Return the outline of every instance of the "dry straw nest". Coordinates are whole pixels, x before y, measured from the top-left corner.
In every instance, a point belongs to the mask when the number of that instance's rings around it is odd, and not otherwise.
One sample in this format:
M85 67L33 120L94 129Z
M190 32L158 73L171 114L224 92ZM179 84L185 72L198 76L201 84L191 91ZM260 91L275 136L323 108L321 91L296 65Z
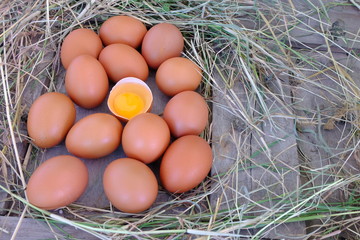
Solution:
M18 225L21 229L21 218L31 218L46 221L51 229L60 224L71 225L101 239L145 238L152 239L183 239L200 237L200 239L251 238L257 239L268 236L274 228L284 223L300 222L307 223L307 230L297 238L341 236L358 239L359 205L359 110L360 88L351 64L358 65L358 54L350 48L341 47L330 33L331 24L324 21L319 30L307 25L305 18L316 19L326 19L327 11L336 6L350 6L349 1L326 1L320 5L318 1L302 1L311 9L300 13L294 6L294 1L246 1L225 0L215 1L167 1L51 0L3 0L0 4L0 60L1 88L0 155L1 159L0 196L0 211L4 220L8 217L19 217ZM135 17L144 22L148 27L161 22L170 22L179 27L185 38L185 55L197 63L205 71L200 91L213 109L219 109L226 115L231 116L231 131L214 136L219 126L212 120L202 136L214 146L221 146L221 139L229 138L235 147L231 156L215 151L214 161L225 158L233 162L226 171L218 174L213 172L196 190L172 198L141 214L127 215L110 208L100 209L74 204L57 211L47 212L32 206L26 201L24 193L27 181L43 150L31 145L25 127L27 113L30 105L41 93L60 90L63 82L59 51L63 39L71 30L81 27L97 30L103 21L114 15L127 15ZM257 163L256 159L280 145L281 141L258 142L259 150L248 153L253 146L248 144L248 139L264 132L258 125L266 123L268 129L282 129L277 124L278 117L293 121L293 139L298 146L304 146L309 143L328 155L325 160L337 160L330 164L313 166L305 147L298 149L299 160L295 166L279 167L271 162ZM299 181L298 186L273 197L273 189L261 184L255 189L249 189L239 181L249 169L263 168L264 173L280 176L275 184L286 187L286 173L292 170ZM302 24L308 34L317 33L326 39L325 43L312 49L305 47L291 35L291 29ZM310 108L298 92L316 95L332 104L330 108L320 104ZM330 146L319 132L343 128L338 145ZM334 47L343 51L344 57L339 61L330 50ZM351 36L357 42L356 33L341 32L335 37ZM327 85L323 78L328 78L337 83L336 88ZM305 140L304 134L313 134L318 141ZM252 199L253 193L262 192L263 199ZM273 105L281 105L282 113L274 112ZM267 208L258 207L269 201L271 206ZM328 91L324 96L314 88ZM335 200L330 200L335 193L340 197ZM290 81L284 81L280 76L286 76ZM219 119L213 111L212 119ZM258 184L260 179L250 179ZM228 195L229 185L233 194ZM240 94L234 89L239 89L243 89ZM317 142L325 142L321 147Z

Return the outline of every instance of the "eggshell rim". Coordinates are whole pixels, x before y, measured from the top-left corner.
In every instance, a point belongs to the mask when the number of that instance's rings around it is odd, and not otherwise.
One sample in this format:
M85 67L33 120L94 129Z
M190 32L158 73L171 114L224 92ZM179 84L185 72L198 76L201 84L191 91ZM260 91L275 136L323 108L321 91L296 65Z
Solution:
M138 78L134 77L126 77L124 78L119 80L112 88L109 94L109 96L107 102L108 107L112 114L116 116L119 119L126 122L130 120L129 119L116 113L116 111L112 109L110 100L111 101L113 98L113 96L117 88L121 87L122 84L129 83L133 83L138 84L146 88L146 89L150 95L150 101L145 103L147 104L146 105L144 109L139 114L143 113L150 112L153 102L153 95L151 90L149 86L142 80Z

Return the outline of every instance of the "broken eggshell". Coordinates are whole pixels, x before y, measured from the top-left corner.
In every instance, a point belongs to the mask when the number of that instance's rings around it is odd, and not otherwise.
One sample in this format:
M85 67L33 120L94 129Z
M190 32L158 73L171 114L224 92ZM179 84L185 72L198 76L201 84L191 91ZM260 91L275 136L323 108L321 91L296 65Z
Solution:
M153 99L153 95L151 90L145 82L140 79L133 77L126 77L117 82L110 92L109 97L107 103L109 110L117 117L122 121L127 122L130 118L123 115L118 112L115 105L115 100L120 94L129 93L133 93L140 97L144 105L141 111L139 111L136 115L150 111L152 106Z

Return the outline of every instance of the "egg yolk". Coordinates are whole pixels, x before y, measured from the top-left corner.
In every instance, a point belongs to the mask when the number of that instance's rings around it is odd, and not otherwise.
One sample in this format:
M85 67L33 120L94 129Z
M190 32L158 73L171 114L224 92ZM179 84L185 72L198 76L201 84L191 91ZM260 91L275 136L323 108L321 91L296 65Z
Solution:
M129 92L125 92L120 94L115 97L114 102L114 107L116 112L120 115L128 119L130 119L139 113L144 109L144 104L145 106L143 99L137 94Z

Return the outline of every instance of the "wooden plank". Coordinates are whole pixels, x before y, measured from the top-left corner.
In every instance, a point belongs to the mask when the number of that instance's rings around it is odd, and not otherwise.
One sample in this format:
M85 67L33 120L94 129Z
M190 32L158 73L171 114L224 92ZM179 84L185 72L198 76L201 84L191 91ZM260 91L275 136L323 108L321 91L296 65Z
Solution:
M360 23L360 15L359 10L354 6L350 6L345 4L341 4L337 1L331 0L309 0L305 1L301 0L283 0L284 4L292 14L288 16L287 20L292 28L289 33L291 38L290 40L304 45L311 44L309 45L315 44L326 49L327 45L324 36L328 37L328 42L329 46L352 49L359 49L360 47L359 35Z
M272 76L268 83L268 87L272 94L265 94L265 102L269 112L268 114L264 113L259 106L258 111L265 115L260 116L260 123L258 126L262 131L253 131L251 141L252 156L251 160L254 167L251 172L252 182L252 189L255 193L251 195L253 201L264 201L255 208L258 214L267 214L270 210L275 212L281 210L283 204L289 209L296 206L297 202L295 196L297 196L296 192L300 186L299 159L298 161L295 121L290 117L294 114L290 108L291 102L288 74L280 74L277 76ZM276 239L300 237L306 234L304 222L293 222L295 223L277 224L267 226L267 229L261 229L264 237ZM289 207L285 202L290 202L293 204Z
M29 218L23 218L20 227L16 235L16 240L28 240L51 239L56 239L63 240L67 239L90 240L96 240L100 238L98 238L90 234L75 228L69 225L50 223L50 225L46 222L42 220L37 220ZM14 232L19 220L19 217L8 217L0 216L0 240L9 240Z
M247 193L251 191L251 180L245 172L248 172L248 162L243 160L250 155L250 129L247 128L245 119L241 117L237 109L242 107L245 111L249 111L246 95L243 84L239 81L235 81L232 86L228 88L220 77L220 75L215 76L216 84L213 88L212 117L212 123L213 127L212 136L212 147L214 155L213 165L211 170L212 182L212 187L213 191L209 198L214 209L233 209L236 207L241 208L241 205L251 202L247 198ZM242 234L246 236L252 234L252 230L245 230ZM227 176L222 176L227 173ZM239 168L243 169L241 172Z
M346 154L341 154L348 146L348 142L351 137L351 125L346 119L349 110L342 100L346 98L344 90L341 86L342 80L333 72L333 61L327 56L317 56L317 60L324 64L318 69L313 69L309 66L305 66L304 76L308 81L301 82L294 88L293 93L295 101L296 112L299 119L298 125L300 141L298 143L304 159L313 169L318 169L321 174L325 167L330 166L335 168L339 167L339 162L343 161ZM335 54L334 57L338 62L342 62L346 64L347 68L351 69L356 66L359 70L359 62L349 56L342 54ZM314 181L318 184L323 184L333 180L333 174L319 176L314 172L312 178L318 178ZM353 75L354 84L358 87L360 82L358 76L356 76L356 69L353 71L348 69L349 75ZM309 56L314 57L314 53L308 53ZM335 201L340 201L340 199L332 199ZM348 71L343 66L344 72ZM324 72L317 74L318 71ZM332 169L328 169L329 173ZM351 164L351 161L346 162Z
M126 156L121 146L111 154L98 159L82 159L88 168L89 174L89 181L87 189L84 193L76 202L78 204L90 207L103 208L108 208L110 204L103 190L102 179L103 173L107 165L114 160L119 158L126 157ZM158 114L162 113L165 106L169 99L169 97L162 93L157 87L155 83L155 73L152 71L147 81L148 85L152 89L154 97L153 107L151 112ZM27 169L31 172L34 171L36 167L44 161L52 157L65 154L69 154L65 146L64 141L62 143L52 148L44 150L43 153L38 156L38 161ZM94 113L101 112L111 114L106 104L106 100L99 106L92 109L85 109L76 105L76 121L78 121L84 117ZM63 80L65 75L64 69L58 76L59 81L56 88L58 92L66 93ZM164 201L164 199L168 199L169 195L164 192L160 192L158 198L158 202Z
M293 88L293 93L296 112L299 119L298 122L299 135L298 144L302 159L302 163L307 172L303 177L303 183L309 186L320 187L333 182L337 179L336 175L348 177L360 173L358 163L354 155L357 153L356 146L357 142L353 139L353 127L351 124L352 111L351 106L347 106L344 100L351 96L351 91L358 95L360 83L360 79L358 75L360 68L360 63L357 59L345 54L333 54L339 68L343 69L344 73L342 76L349 74L346 81L350 82L353 79L353 86L345 84L341 78L334 71L334 61L327 55L320 56L315 53L309 52L305 54L312 58L316 58L323 65L316 69L305 64L303 69L309 69L304 71L304 81L298 82ZM320 201L324 203L333 202L343 202L347 201L347 193L341 191L341 189L333 189L321 195L322 199ZM319 221L312 221L307 223L310 227L319 224ZM343 87L347 88L349 92L346 92Z
M345 53L352 52L355 54L360 54L360 38L359 34L360 20L360 14L358 8L349 4L342 4L334 0L281 0L277 1L265 2L259 3L257 7L262 14L257 21L254 20L254 15L249 15L244 18L242 16L233 21L245 31L250 30L259 30L266 33L270 36L274 34L280 41L294 49L313 49L326 52L330 50L337 53ZM272 37L267 38L263 36L263 39L269 42L273 41ZM324 36L329 40L327 46Z
M230 89L226 88L221 79L217 81L218 88L213 89L213 140L214 161L211 174L214 181L213 187L214 191L211 196L212 205L221 209L232 209L236 207L245 210L249 204L269 199L266 203L258 203L257 207L253 207L250 211L257 215L263 214L270 208L276 209L276 203L280 198L284 198L283 194L291 193L296 190L300 183L299 166L297 155L297 150L294 121L283 116L292 114L285 106L291 102L289 82L285 75L276 82L283 82L281 86L271 83L270 89L276 93L282 92L285 96L283 100L268 96L266 103L271 112L269 117L256 126L263 132L249 129L249 120L242 118L239 109L243 109L250 118L257 116L250 110L256 106L248 99L244 84L240 81L236 81ZM305 223L280 224L276 226L268 226L268 229L252 229L241 231L243 235L250 236L262 230L261 236L271 238L297 237L305 235ZM219 180L218 175L229 174L224 180ZM272 167L283 171L273 173ZM259 150L265 147L265 151Z

